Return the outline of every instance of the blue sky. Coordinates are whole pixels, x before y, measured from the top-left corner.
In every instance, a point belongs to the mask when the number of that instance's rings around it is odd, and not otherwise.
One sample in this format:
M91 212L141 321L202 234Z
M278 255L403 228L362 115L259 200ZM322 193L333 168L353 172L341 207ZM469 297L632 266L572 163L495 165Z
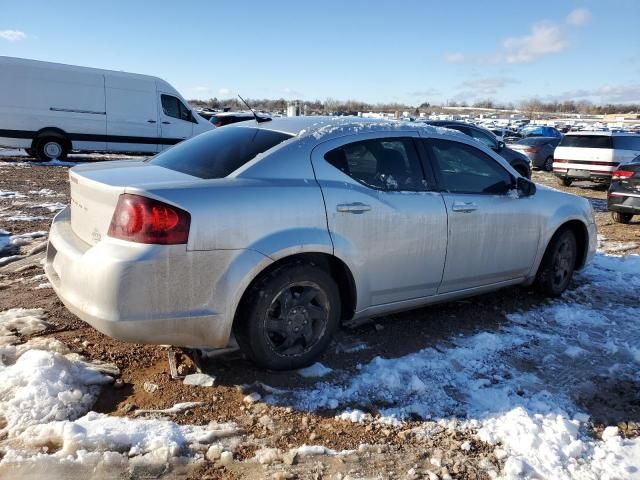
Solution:
M585 99L595 102L640 102L640 0L488 2L458 0L454 2L406 1L225 1L106 1L0 0L0 55L5 55L151 74L169 80L186 98L228 97L237 93L250 98L355 99L373 102L397 101L417 105L425 101L436 102L486 99L513 102L536 96L542 99Z

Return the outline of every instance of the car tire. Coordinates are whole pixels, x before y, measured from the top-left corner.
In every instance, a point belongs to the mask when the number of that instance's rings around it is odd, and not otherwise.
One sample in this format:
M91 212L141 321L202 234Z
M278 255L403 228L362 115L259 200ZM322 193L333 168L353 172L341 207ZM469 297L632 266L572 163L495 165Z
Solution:
M610 213L613 219L616 223L626 224L630 223L631 219L633 218L633 214L621 212L615 212L615 211Z
M30 148L26 149L25 148L25 153L30 157L34 158L36 156L35 153L34 149Z
M572 179L566 178L558 177L558 181L560 184L561 185L567 187L571 186L573 181Z
M56 159L59 160L64 160L67 156L69 150L67 146L67 142L61 137L53 136L55 137L44 137L38 140L35 147L36 158L41 161L46 162Z
M552 297L558 297L566 290L572 278L576 263L577 255L577 247L576 236L570 229L564 228L557 232L553 237L548 246L541 263L536 278L536 286L543 293Z
M530 177L530 173L528 169L522 166L515 166L514 168L518 174L525 178L529 179Z
M554 160L552 156L550 156L546 158L543 164L543 170L547 172L551 172L553 169L553 164Z
M234 323L234 334L243 352L259 367L274 370L289 370L308 366L326 349L339 323L341 303L337 285L329 273L314 264L301 262L296 262L283 265L257 279L244 295Z

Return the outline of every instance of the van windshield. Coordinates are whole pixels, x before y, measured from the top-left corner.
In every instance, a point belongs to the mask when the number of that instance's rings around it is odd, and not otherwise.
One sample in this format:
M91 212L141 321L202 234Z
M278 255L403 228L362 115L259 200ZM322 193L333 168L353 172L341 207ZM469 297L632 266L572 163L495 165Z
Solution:
M603 135L565 135L559 146L564 147L593 148L598 148L609 149L613 148L612 137Z
M243 127L224 127L207 132L180 143L152 158L149 163L204 179L224 178L260 154L291 138L291 135L266 129Z

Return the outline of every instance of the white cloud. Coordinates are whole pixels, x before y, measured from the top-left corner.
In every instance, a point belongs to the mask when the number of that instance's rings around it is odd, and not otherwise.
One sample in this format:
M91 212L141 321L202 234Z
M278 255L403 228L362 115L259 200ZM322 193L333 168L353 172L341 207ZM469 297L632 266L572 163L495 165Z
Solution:
M566 23L570 25L579 26L585 25L590 20L591 16L590 11L585 8L577 8L570 12L566 19Z
M231 90L227 88L221 88L218 90L218 94L221 95L229 95L231 94Z
M459 52L449 52L444 54L444 61L447 63L453 64L464 63L467 59L465 55L463 53Z
M503 50L501 57L504 62L512 64L517 63L530 63L546 55L557 53L561 52L567 48L568 44L559 26L551 23L538 23L533 25L530 34L520 37L512 37L508 38L503 41Z
M543 98L546 100L553 100L557 101L570 100L588 100L603 103L640 103L640 84L632 84L628 85L607 85L589 89L582 89L566 91L558 95L551 95Z
M292 89L288 87L284 87L282 91L284 95L292 97L302 97L303 95L303 93L299 91Z
M192 91L196 92L197 93L203 93L210 92L211 90L211 88L206 86L199 85L197 86L192 87Z
M12 30L0 30L0 39L6 40L10 42L14 42L23 40L27 38L27 36L24 32L16 30Z
M501 89L508 85L518 83L518 81L509 77L489 77L487 78L475 79L462 82L459 86L464 89L472 91L477 95L489 95L496 94Z

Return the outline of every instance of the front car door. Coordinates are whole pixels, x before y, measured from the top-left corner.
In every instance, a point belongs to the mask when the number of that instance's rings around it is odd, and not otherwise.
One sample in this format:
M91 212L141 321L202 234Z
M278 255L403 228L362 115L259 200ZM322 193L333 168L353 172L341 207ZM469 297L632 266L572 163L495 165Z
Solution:
M160 93L161 140L161 150L167 148L176 143L193 136L194 126L194 120L191 112L178 97L165 93Z
M349 259L357 275L358 291L358 309L434 295L441 281L446 249L446 212L441 194L429 190L418 154L416 133L412 132L377 132L374 134L342 137L319 144L312 152L312 163L325 200L328 226L337 256Z
M536 255L543 222L541 215L537 212L533 198L527 197L520 198L515 187L515 178L502 163L476 146L459 140L429 139L424 141L440 189L446 205L448 216L448 244L444 274L438 293L446 293L494 284L524 277L530 272Z

